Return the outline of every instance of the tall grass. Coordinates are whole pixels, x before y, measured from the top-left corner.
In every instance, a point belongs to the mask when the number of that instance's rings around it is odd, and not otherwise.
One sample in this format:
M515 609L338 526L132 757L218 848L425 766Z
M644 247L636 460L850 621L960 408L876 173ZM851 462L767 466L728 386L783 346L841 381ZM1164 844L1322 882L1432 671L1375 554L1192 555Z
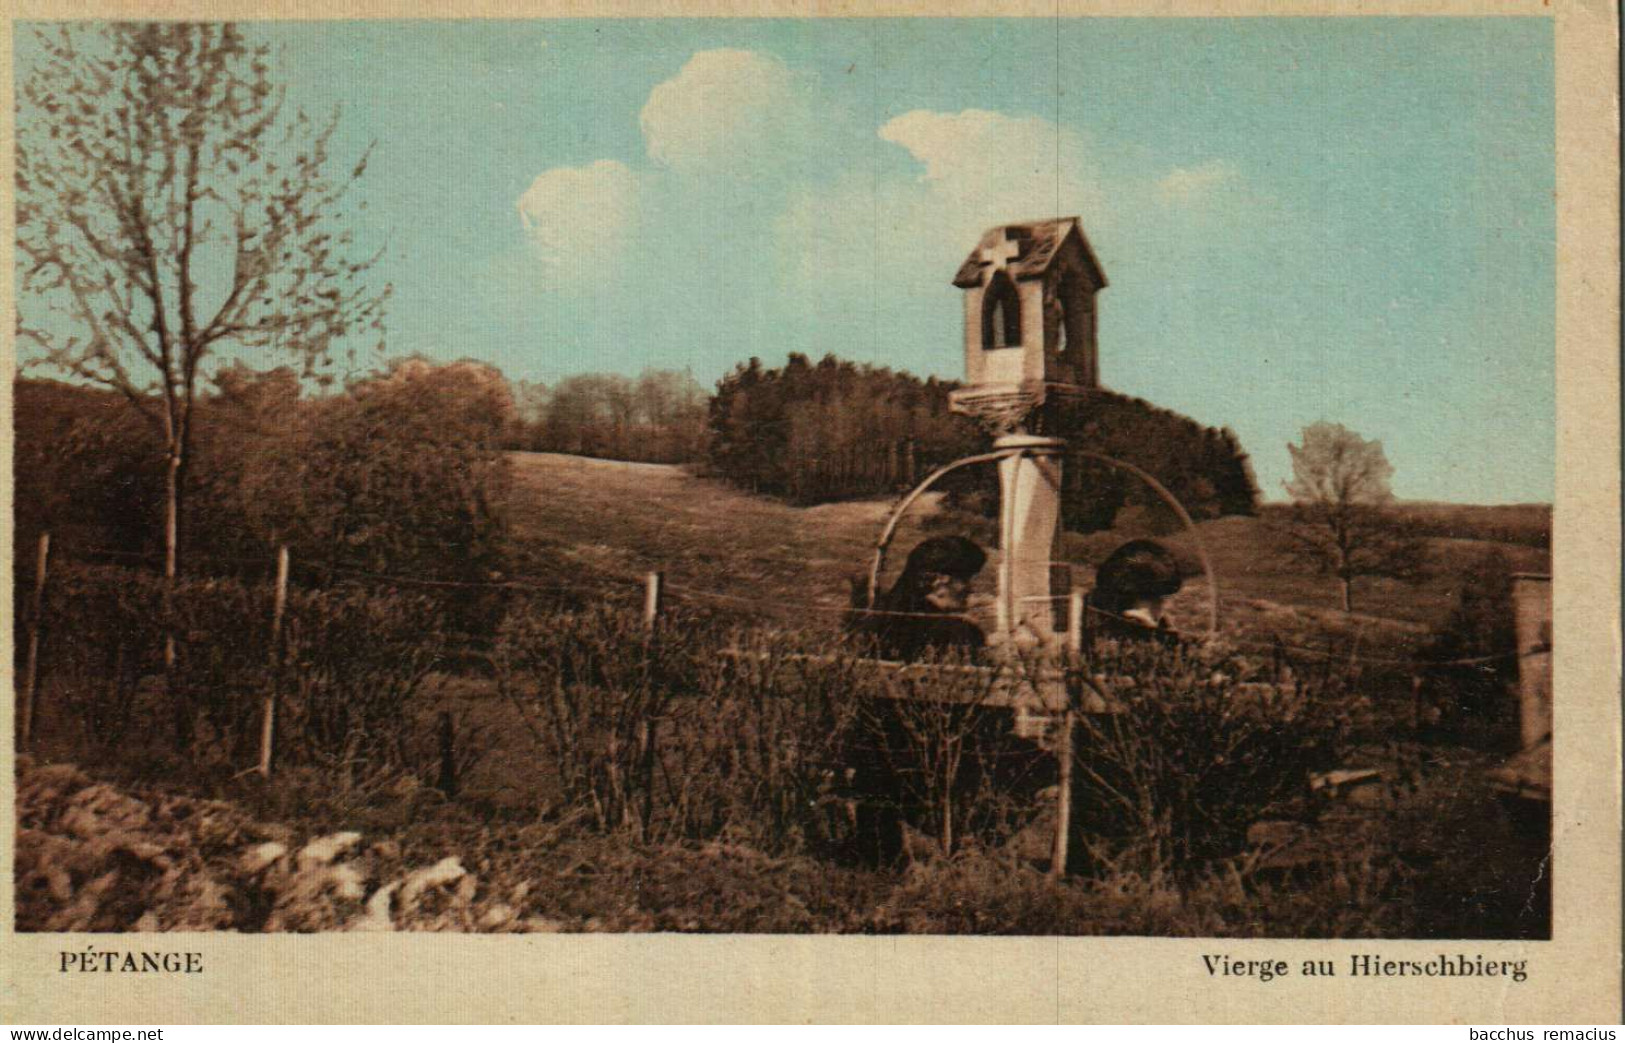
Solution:
M138 570L67 563L54 571L43 611L43 673L50 689L41 702L57 741L80 751L89 763L131 763L169 751L165 770L193 781L232 776L257 762L264 701L274 692L278 699L275 754L282 764L320 769L331 783L348 786L370 777L426 769L416 736L418 697L441 652L439 607L427 599L348 588L290 592L282 640L273 652L270 639L271 591L230 579L183 580L167 593L160 577ZM174 638L175 658L166 670L163 651L166 635Z
M1098 642L1073 680L1104 695L1117 712L1082 717L1075 746L1073 842L1079 874L1062 883L1046 879L1048 798L1056 767L1048 750L1013 735L1010 711L985 705L993 686L1020 680L953 660L895 670L796 633L748 629L679 608L648 631L637 612L606 606L576 610L517 600L492 642L490 701L515 707L521 763L558 781L550 797L518 819L495 817L433 785L440 721L423 698L439 657L439 618L432 603L350 589L297 593L289 602L285 646L271 657L264 593L225 581L182 585L167 615L153 608L156 585L117 570L65 570L46 613L58 728L70 734L87 763L125 765L150 785L186 776L214 781L212 792L252 761L261 699L273 683L282 699L280 766L272 785L255 789L258 813L335 827L457 838L501 863L557 857L561 874L580 856L651 887L627 922L690 929L1067 933L1377 935L1404 931L1399 899L1421 887L1394 839L1364 834L1324 856L1308 873L1275 871L1247 835L1259 819L1312 819L1309 774L1340 762L1355 702L1332 675L1275 684L1267 666L1195 649ZM169 744L167 710L190 716L196 730L187 760L142 761L144 747ZM584 923L612 923L610 881L570 886ZM695 886L742 872L731 889L757 905L743 910L684 898ZM167 687L160 676L164 630L178 634L177 666ZM345 792L371 794L360 818L332 803ZM906 856L911 868L900 874L884 862ZM798 882L767 885L781 868Z
M1098 642L1086 666L1086 684L1119 709L1115 714L1081 716L1073 763L1083 798L1079 822L1085 844L1095 859L1114 863L1126 856L1145 873L1170 872L1184 880L1209 863L1244 851L1248 827L1265 816L1302 814L1311 774L1338 764L1352 725L1352 702L1335 677L1281 683L1249 676L1256 668L1241 660L1151 643Z

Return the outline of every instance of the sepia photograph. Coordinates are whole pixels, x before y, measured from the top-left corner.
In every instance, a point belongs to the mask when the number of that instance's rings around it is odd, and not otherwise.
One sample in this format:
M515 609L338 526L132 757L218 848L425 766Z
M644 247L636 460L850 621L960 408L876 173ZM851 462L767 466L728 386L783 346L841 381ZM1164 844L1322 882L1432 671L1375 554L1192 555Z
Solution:
M1238 29L1088 23L1062 39L1060 119L1051 76L942 75L990 61L1056 73L1053 25L711 25L119 23L25 26L18 36L16 499L19 689L17 917L20 930L391 930L1033 933L1539 938L1549 935L1551 508L1554 468L1552 29L1543 22L1263 22ZM1203 56L1149 96L1134 53Z
M156 965L163 932L958 936L1439 942L1337 951L1336 975L1526 982L1531 945L1555 939L1553 888L1573 869L1555 849L1554 643L1554 504L1559 503L1559 46L1553 17L1101 17L138 19L13 20L14 117L11 430L12 922L16 935L140 934ZM1257 973L1212 947L1203 978ZM1586 767L1616 787L1618 762Z

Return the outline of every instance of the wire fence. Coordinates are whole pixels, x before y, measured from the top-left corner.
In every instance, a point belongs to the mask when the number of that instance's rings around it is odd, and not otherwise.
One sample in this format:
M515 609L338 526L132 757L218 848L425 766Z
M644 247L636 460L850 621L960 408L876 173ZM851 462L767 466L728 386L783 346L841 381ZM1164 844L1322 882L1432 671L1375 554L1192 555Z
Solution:
M885 617L900 619L961 620L986 629L997 613L993 605L979 605L962 612L926 612L876 608L776 596L748 595L710 589L687 582L673 583L659 570L641 575L612 570L578 559L569 561L569 569L588 572L595 589L582 582L564 583L551 578L524 575L457 580L365 569L352 566L295 562L292 566L307 575L333 576L422 589L510 591L568 596L606 593L621 585L627 598L646 593L651 576L659 576L661 595L694 602L727 605L749 610L761 618L787 614L828 616L842 619ZM1544 653L1549 649L1517 650L1454 658L1395 657L1369 653L1352 648L1317 647L1288 642L1275 635L1263 639L1233 633L1220 633L1216 639L1229 646L1274 654L1287 653L1357 664L1400 668L1418 672L1487 665ZM78 547L57 551L59 555L84 560L96 557L162 563L163 553L100 547ZM270 573L276 556L189 555L187 560L261 568ZM1145 622L1086 603L1085 609L1092 617L1142 627ZM1068 594L1023 598L1027 601L1067 602ZM1049 566L1071 564L1036 558L1022 560ZM770 559L805 567L805 561Z
M279 692L279 661L284 641L281 635L293 567L316 579L313 591L332 584L335 579L403 588L453 592L515 592L581 598L585 593L598 600L642 596L645 633L653 635L667 599L728 606L756 620L791 612L795 617L832 616L847 624L856 619L962 620L986 632L987 617L994 607L981 604L959 613L901 610L717 590L687 581L672 584L660 570L638 575L573 557L561 566L575 577L571 583L558 576L519 575L455 578L410 574L328 562L293 563L285 546L266 558L238 555L191 555L187 561L248 568L274 578L274 609L269 620L267 652L258 653L271 664L264 674L264 691L254 693L259 724L252 732L240 726L235 734L250 737L246 745L257 746L257 758L238 777L256 773L268 778L272 773L279 732L299 734L298 703L290 715L285 695ZM1143 621L1090 604L1080 590L1062 595L1021 599L1025 602L1066 600L1063 670L1049 665L1038 683L1048 688L1047 676L1064 677L1068 693L1064 707L1045 701L1045 712L1059 712L1064 737L1055 747L1063 809L1069 806L1072 729L1075 714L1102 712L1073 698L1073 678L1089 684L1085 676L1088 659L1078 658L1093 618L1143 629ZM1447 659L1400 658L1361 652L1356 645L1348 649L1320 648L1273 639L1258 640L1239 635L1219 634L1222 649L1251 648L1278 657L1297 655L1420 671L1484 665L1520 657L1517 651ZM27 620L26 665L19 705L19 747L29 748L35 715L41 627L50 560L50 533L41 534ZM166 560L158 553L102 547L76 547L58 551L69 558L155 565ZM433 638L453 656L479 656L496 668L501 654L493 647L478 648L478 635L455 635L438 631ZM445 710L438 740L446 793L456 791L456 770L443 767L455 762L455 728ZM165 686L171 683L175 635L168 611L173 586L165 586L164 600ZM923 696L928 701L968 702L987 707L1016 705L992 700L997 684L968 700L957 700L936 690ZM1054 865L1065 865L1066 811L1060 810L1056 828ZM929 673L932 684L945 681L954 665L912 664ZM395 636L406 643L391 647L422 649L422 631L408 628ZM641 742L652 751L660 718L657 713L644 722ZM257 634L260 608L252 607L247 615L230 616L239 625L246 621ZM369 616L362 644L373 644L378 633ZM969 669L995 674L1001 667L976 664ZM883 746L854 746L870 754L884 751ZM342 641L335 647L341 657L350 654ZM1034 563L1048 567L1059 563L1044 559ZM618 644L630 635L622 634L609 639ZM1289 676L1277 670L1276 681L1284 681ZM218 631L204 635L205 642L213 641ZM232 754L232 767L244 763ZM145 596L157 596L149 584ZM347 697L358 689L346 689Z

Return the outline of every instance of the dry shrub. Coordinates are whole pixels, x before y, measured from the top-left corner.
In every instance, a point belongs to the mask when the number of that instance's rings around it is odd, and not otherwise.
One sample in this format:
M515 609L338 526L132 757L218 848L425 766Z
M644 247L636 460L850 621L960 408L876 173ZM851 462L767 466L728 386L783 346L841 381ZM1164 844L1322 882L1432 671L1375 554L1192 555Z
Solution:
M177 750L194 755L223 756L226 765L250 763L259 733L260 706L271 676L270 624L273 595L268 585L249 586L232 579L199 579L178 583L164 617L177 645L174 668L165 688L171 704ZM199 722L207 729L207 742L195 741Z
M439 657L443 618L434 600L407 595L371 593L354 587L317 592L296 592L290 596L278 677L280 746L278 754L290 761L331 768L342 785L386 778L408 770L428 770L415 754L417 735L432 723L419 719L415 703Z
M892 857L900 853L905 821L926 832L947 852L972 842L997 845L1033 813L1020 791L1043 756L1010 737L1011 713L982 705L1000 675L953 657L896 671L840 649L784 631L728 631L714 621L681 612L665 617L651 634L634 611L607 607L568 612L534 605L511 615L499 634L494 660L499 689L519 708L546 763L558 777L563 813L582 813L598 832L624 830L649 841L728 839L776 855L802 851Z
M290 590L282 642L274 658L270 643L272 590L232 579L182 579L168 592L161 577L142 570L66 563L53 574L44 611L41 672L52 692L41 703L61 738L96 755L98 763L133 767L152 759L154 734L140 735L138 726L166 722L176 755L167 768L198 775L233 775L256 761L263 699L275 689L279 697L277 760L320 768L341 784L408 769L429 771L415 737L421 729L413 703L440 650L442 625L438 609L425 598L344 588L321 591ZM163 653L166 635L174 640L174 665L166 674Z
M862 796L882 809L880 827L892 834L882 838L881 854L891 854L905 824L931 838L940 854L950 854L966 846L997 847L1011 838L1036 813L1035 791L1051 761L1034 743L1015 738L1013 711L988 704L1000 690L1020 686L1031 664L1016 663L995 668L978 665L964 653L946 652L927 660L877 677L878 696L863 701L864 756L858 762L873 775ZM884 820L888 802L894 822Z
M1280 813L1307 796L1310 773L1336 766L1350 722L1346 696L1334 681L1279 684L1250 680L1243 664L1187 647L1166 647L1159 644L1102 641L1085 664L1085 681L1122 709L1117 714L1081 715L1073 768L1084 797L1076 811L1080 834L1097 861L1115 860L1129 850L1142 872L1172 871L1179 879L1190 879L1208 863L1244 851L1248 826L1271 813Z
M493 657L499 689L521 711L534 739L555 771L566 805L588 810L598 830L630 829L647 835L653 824L661 724L677 697L697 691L700 658L707 643L688 620L668 619L654 632L646 630L636 614L603 605L576 612L526 606L510 613L499 632Z
M42 675L52 681L71 720L76 741L105 755L125 743L137 723L167 721L176 751L190 756L218 756L229 762L254 730L251 718L268 683L270 667L268 638L271 592L228 579L182 579L169 591L160 576L144 570L66 562L53 571L43 612ZM163 677L165 636L172 637L176 653L173 669ZM200 722L208 728L208 743L196 742Z
M804 655L790 651L806 644L786 632L737 633L707 658L699 699L681 701L672 717L672 743L662 747L662 772L675 782L670 809L683 837L727 836L777 854L807 849L826 851L846 843L853 823L844 791L845 774L857 740L860 698L872 684L852 657Z
M650 840L733 838L777 853L839 842L850 823L838 791L864 680L850 658L793 655L794 641L783 635L731 633L714 621L681 612L665 616L651 634L635 612L605 606L578 612L532 606L511 614L499 635L494 657L499 688L522 711L537 745L558 776L565 809L584 812L598 831L628 830Z
M139 714L144 679L161 670L162 634L162 586L160 578L150 573L115 567L62 562L53 566L42 611L40 676L50 687L50 698L41 696L37 702L36 734L47 724L55 725L72 742L100 752L122 745ZM20 627L27 617L20 612L16 618Z

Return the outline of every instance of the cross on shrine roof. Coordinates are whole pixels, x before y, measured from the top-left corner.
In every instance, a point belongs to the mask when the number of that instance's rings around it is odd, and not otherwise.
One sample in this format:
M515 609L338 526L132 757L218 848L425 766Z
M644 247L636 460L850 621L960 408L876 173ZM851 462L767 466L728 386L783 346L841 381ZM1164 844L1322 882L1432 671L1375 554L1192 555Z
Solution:
M979 248L978 253L983 264L990 264L995 270L1005 268L1009 261L1020 257L1022 250L1022 241L1018 239L1005 238L996 241L992 246Z
M1104 288L1107 284L1106 278L1083 232L1077 216L993 227L987 230L954 277L953 284L961 288L979 286L990 272L1003 269L1014 279L1031 279L1041 277L1051 264L1068 238L1075 234L1088 264L1093 267L1098 287Z

